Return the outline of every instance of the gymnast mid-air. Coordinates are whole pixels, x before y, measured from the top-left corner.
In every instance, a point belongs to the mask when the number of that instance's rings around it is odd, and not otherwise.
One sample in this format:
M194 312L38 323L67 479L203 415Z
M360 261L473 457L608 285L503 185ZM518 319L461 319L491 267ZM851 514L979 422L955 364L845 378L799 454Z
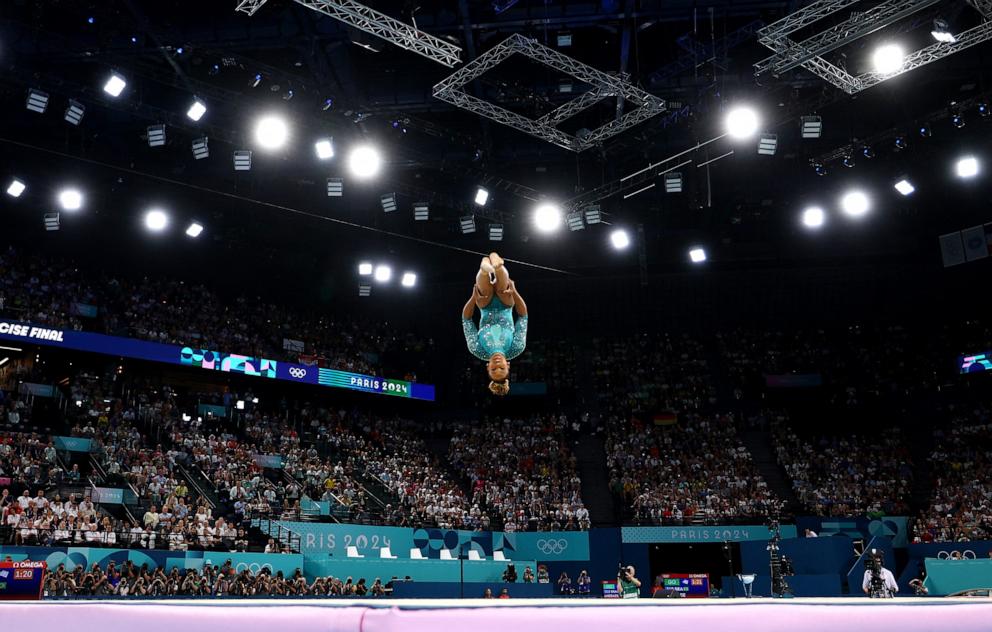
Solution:
M462 326L468 349L473 355L487 363L487 371L490 379L489 390L495 395L503 396L509 392L509 362L525 351L528 322L527 306L510 278L503 259L495 252L482 259L472 292L462 311ZM477 328L473 319L476 306L481 312L480 324ZM514 310L517 317L514 322Z

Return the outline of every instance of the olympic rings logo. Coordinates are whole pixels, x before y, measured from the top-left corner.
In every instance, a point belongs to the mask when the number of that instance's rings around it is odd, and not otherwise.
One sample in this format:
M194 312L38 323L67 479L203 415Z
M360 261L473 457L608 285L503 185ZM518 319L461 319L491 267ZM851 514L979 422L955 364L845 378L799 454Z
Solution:
M950 559L952 553L955 552L960 552L962 559L977 559L976 553L972 550L966 550L962 551L953 551L954 552L943 551L938 552L937 558L942 560L946 559Z
M539 539L536 544L537 547L542 553L547 554L559 555L567 549L569 543L564 539Z
M270 572L273 570L271 564L267 563L260 564L256 563L248 563L240 562L235 567L235 571L240 572L246 569L250 571L252 575L256 575L262 570L267 568Z
M306 369L302 368L295 367L291 367L289 370L289 374L293 377L299 379L304 378L307 374Z

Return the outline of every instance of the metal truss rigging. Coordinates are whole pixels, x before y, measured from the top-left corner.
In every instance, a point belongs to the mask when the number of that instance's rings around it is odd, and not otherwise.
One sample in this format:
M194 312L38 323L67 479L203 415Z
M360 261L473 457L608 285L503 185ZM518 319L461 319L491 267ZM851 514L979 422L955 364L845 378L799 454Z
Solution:
M580 152L620 133L664 111L666 107L664 100L650 94L624 80L593 68L519 34L514 34L434 86L433 94L437 98L571 151ZM520 54L591 86L589 91L538 119L528 118L468 94L463 88L468 84L515 54ZM596 104L601 100L612 96L621 97L638 107L624 115L582 135L571 135L557 129L556 125Z
M292 0L303 6L322 13L387 41L399 47L416 53L448 67L453 67L461 63L461 47L421 31L414 27L352 0ZM252 15L268 0L241 0L235 10Z
M819 0L759 31L759 42L773 51L773 55L755 65L755 76L767 73L778 76L800 65L849 94L855 94L901 74L906 73L975 45L992 39L992 21L987 20L975 27L956 35L957 41L953 43L938 42L907 55L900 71L891 74L867 73L855 75L822 57L828 53L937 4L941 0L887 0L865 11L852 13L848 19L808 38L798 42L788 37L793 33L856 4L860 0ZM987 16L986 10L992 7L991 0L970 0L973 6Z

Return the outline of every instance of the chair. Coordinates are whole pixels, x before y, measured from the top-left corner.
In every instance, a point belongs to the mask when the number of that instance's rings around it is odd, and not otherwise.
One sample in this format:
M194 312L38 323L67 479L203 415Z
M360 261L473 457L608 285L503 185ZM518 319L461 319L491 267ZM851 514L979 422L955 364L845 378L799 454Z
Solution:
M454 560L452 553L450 549L440 549L440 559L445 560Z
M426 559L423 555L421 549L417 548L410 548L410 559L422 560Z
M347 546L346 553L348 558L364 558L364 556L358 552L357 546Z
M510 558L506 558L504 552L501 550L493 552L493 557L494 561L511 561Z
M483 561L478 551L474 550L469 550L468 555L468 559L471 561Z
M380 559L397 559L397 557L391 553L390 547L380 547Z

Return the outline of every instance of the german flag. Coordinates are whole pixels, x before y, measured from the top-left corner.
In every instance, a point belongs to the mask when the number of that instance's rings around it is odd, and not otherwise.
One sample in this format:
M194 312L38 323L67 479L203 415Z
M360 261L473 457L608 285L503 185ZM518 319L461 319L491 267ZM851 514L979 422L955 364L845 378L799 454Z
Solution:
M677 413L668 411L670 412L664 412L653 415L653 422L655 426L668 426L678 424L678 417Z

